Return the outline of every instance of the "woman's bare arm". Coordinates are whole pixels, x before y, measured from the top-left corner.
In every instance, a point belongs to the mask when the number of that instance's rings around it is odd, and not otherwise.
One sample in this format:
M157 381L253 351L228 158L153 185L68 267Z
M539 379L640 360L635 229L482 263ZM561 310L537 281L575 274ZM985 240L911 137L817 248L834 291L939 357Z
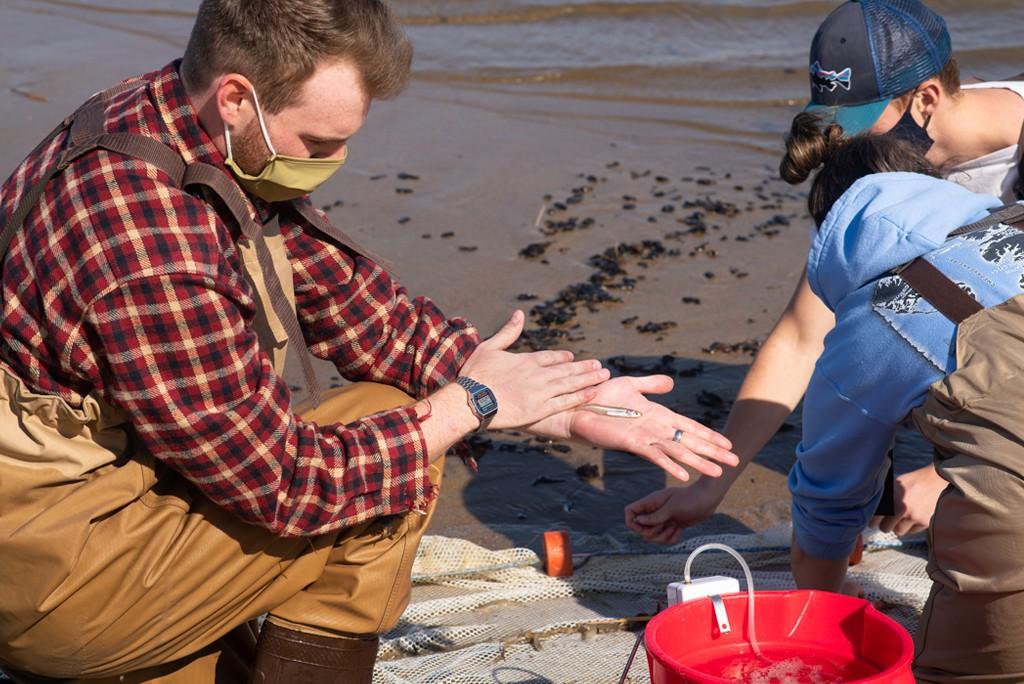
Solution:
M627 526L648 539L672 544L685 528L701 522L713 513L746 466L775 434L803 397L809 383L815 364L823 349L824 338L834 325L834 315L810 289L805 272L785 310L766 340L743 382L723 432L733 444L732 450L740 459L737 467L728 469L718 478L703 477L687 489L672 488L657 491L629 505L625 510Z
M724 485L723 494L744 468L775 434L803 397L818 358L823 350L824 338L834 325L834 315L810 289L805 271L802 275L790 302L768 337L741 385L734 406L728 417L724 432L733 444L733 452L740 457L740 465L721 478L719 484Z

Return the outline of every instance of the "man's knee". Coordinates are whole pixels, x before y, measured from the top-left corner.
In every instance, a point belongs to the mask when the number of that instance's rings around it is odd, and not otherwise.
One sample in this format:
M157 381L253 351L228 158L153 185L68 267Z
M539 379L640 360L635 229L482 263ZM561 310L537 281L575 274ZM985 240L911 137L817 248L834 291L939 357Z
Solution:
M331 550L322 573L318 580L271 612L271 621L297 631L306 631L312 634L368 636L388 631L396 625L409 601L411 590L411 571L414 558L429 517L416 511L404 515L376 519L342 533Z

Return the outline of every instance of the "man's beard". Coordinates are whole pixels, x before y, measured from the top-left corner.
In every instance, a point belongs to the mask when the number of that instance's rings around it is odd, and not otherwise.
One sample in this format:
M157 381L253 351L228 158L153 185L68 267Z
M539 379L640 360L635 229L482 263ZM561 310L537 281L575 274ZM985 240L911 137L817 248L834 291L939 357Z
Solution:
M264 140L258 124L254 119L250 125L233 137L232 142L232 155L235 162L247 175L257 176L262 172L270 158L270 152Z

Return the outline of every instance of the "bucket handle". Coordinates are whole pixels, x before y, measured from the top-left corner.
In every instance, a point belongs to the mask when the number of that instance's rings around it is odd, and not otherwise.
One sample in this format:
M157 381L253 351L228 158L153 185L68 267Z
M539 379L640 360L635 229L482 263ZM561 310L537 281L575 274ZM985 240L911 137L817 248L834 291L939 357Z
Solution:
M727 552L739 562L744 572L747 583L748 605L749 638L752 649L757 657L763 657L756 638L755 621L755 605L752 575L748 565L741 555L734 549L726 545L718 543L709 543L698 547L688 556L684 570L684 582L687 584L691 583L691 567L695 557L708 550L718 550ZM723 634L731 630L721 597L716 595L712 599L719 627ZM725 629L722 627L724 618ZM719 601L715 605L715 599Z

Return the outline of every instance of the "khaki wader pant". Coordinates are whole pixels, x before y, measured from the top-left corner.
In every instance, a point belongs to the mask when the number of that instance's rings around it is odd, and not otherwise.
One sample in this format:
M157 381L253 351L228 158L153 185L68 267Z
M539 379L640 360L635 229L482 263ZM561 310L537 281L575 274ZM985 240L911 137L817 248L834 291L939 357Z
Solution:
M193 684L246 682L256 643L252 621L262 615L286 627L326 635L373 635L392 629L409 601L412 559L434 509L377 519L338 532L317 537L285 539L246 523L212 503L180 475L131 444L126 416L96 397L88 396L81 407L71 407L58 397L34 394L22 381L0 365L0 666L21 681L77 680ZM329 393L323 404L302 416L320 424L345 423L414 401L405 393L385 385L359 383ZM289 337L269 302L269 294L251 245L239 245L258 306L256 328L261 345L280 374ZM292 299L291 272L277 226L269 226L265 237L286 295ZM439 459L429 468L431 481L439 487L444 460Z
M43 492L15 503L37 509L29 530L19 531L24 554L3 553L3 563L16 562L2 572L16 583L0 588L3 615L16 614L17 624L0 624L0 641L8 644L2 657L14 668L54 678L110 677L109 681L186 683L245 682L255 643L255 632L248 623L262 614L293 629L330 634L373 635L394 627L409 600L411 568L415 552L433 511L378 519L335 533L312 538L283 539L239 519L219 508L169 468L150 460L109 467L67 493ZM412 401L407 395L387 386L363 383L334 394L309 416L319 422L345 422ZM3 470L3 492L17 488L17 474ZM431 481L440 485L442 459L430 466ZM10 504L0 504L0 520ZM75 536L63 533L67 521Z
M937 472L950 484L940 497L929 530L930 553L928 571L934 583L918 630L915 675L921 682L1024 682L1024 294L974 314L959 324L956 346L958 369L933 385L925 404L913 413L914 424L935 447Z

